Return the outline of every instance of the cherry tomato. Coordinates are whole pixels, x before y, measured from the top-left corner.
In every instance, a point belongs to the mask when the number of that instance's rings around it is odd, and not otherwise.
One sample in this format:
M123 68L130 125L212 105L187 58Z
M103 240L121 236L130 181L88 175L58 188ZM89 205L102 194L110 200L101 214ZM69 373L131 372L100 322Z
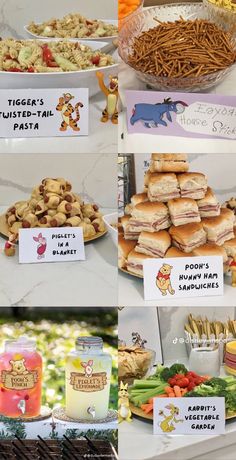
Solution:
M29 73L34 73L35 71L34 67L29 67L27 71Z
M186 376L189 377L190 376L195 377L199 377L195 372L191 371L190 371L188 372L187 372Z
M173 377L176 379L181 379L186 376L183 374L177 374Z
M43 53L43 57L44 63L45 61L48 65L48 62L53 60L53 58L51 50L49 49L47 44L46 44L42 46Z
M11 72L24 72L22 70L16 67L13 67L8 70Z
M95 56L91 58L91 62L95 65L98 65L100 61L100 56Z
M184 388L188 387L189 383L189 382L188 378L187 378L183 377L185 378L179 379L177 384L178 384L180 388Z
M188 387L187 388L188 391L190 391L194 389L196 385L193 383L189 383Z

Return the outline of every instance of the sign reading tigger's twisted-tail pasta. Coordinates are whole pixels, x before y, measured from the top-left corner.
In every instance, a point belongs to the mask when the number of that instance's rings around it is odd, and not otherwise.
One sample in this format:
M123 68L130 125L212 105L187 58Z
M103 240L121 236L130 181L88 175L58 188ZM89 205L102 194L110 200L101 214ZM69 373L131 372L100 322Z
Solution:
M207 435L225 434L225 397L181 397L169 398L165 398L154 398L154 412L153 433L161 435L166 434L170 435L183 434L200 435L209 434Z
M186 93L161 92L151 91L130 91L126 91L128 133L139 133L196 138L222 138L232 140L236 140L236 96L224 96L212 94Z
M223 295L224 287L223 262L221 256L209 256L197 257L187 257L167 258L163 259L159 258L152 258L144 260L143 266L144 282L144 296L145 300L170 300L176 298L187 297L210 296Z
M81 136L88 135L88 124L89 120L88 113L88 88L83 88L63 89L30 89L0 90L0 98L1 102L0 115L0 137L8 138L25 137L45 137L68 136Z

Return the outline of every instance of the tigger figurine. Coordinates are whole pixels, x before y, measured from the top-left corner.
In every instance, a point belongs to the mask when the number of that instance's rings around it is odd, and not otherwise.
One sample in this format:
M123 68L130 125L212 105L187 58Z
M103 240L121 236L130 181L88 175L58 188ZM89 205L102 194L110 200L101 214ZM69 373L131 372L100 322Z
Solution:
M103 110L102 115L101 122L106 123L110 119L113 124L118 124L118 102L119 98L118 87L118 77L114 76L109 76L110 82L108 86L105 85L104 80L104 75L102 72L98 71L97 70L96 74L101 91L103 92L106 97L107 102L106 105L105 109Z
M63 120L61 124L60 131L66 131L68 127L71 127L73 131L80 131L80 129L77 125L77 123L80 119L79 107L83 108L83 104L80 102L76 103L75 107L74 108L70 102L74 97L69 93L67 93L62 95L64 96L59 98L59 102L56 108L56 110L60 111L62 116ZM76 112L76 118L74 119L73 120L72 113Z

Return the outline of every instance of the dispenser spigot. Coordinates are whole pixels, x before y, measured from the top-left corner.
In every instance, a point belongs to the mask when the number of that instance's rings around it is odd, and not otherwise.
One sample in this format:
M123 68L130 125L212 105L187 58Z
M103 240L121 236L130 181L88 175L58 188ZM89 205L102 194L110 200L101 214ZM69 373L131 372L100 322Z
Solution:
M88 406L87 413L91 415L94 420L96 414L95 409L95 407L94 406L90 406L89 408Z
M17 406L17 407L22 413L24 415L26 411L26 401L24 400L20 400Z

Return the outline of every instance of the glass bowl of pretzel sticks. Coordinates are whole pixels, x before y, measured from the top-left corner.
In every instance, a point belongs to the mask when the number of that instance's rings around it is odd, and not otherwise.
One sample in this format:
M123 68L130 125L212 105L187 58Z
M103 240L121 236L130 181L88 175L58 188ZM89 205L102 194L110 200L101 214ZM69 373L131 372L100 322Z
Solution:
M228 30L236 36L236 4L235 0L203 0L206 7L208 11L209 17L211 20L220 25L226 30Z
M136 73L137 77L152 88L164 91L186 91L190 92L206 90L218 84L231 72L236 60L236 41L232 34L222 29L214 22L209 20L207 9L202 3L186 3L182 4L171 4L148 8L128 19L121 30L119 36L119 53L124 62L130 66Z

